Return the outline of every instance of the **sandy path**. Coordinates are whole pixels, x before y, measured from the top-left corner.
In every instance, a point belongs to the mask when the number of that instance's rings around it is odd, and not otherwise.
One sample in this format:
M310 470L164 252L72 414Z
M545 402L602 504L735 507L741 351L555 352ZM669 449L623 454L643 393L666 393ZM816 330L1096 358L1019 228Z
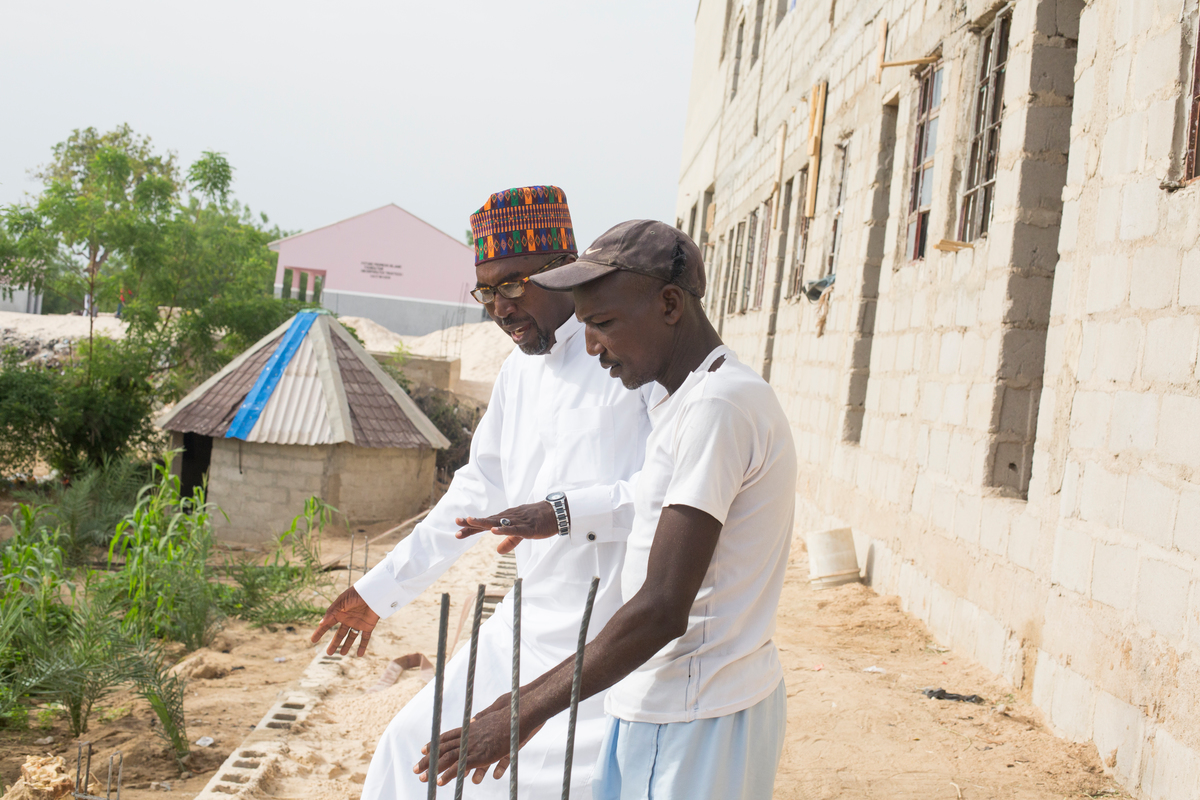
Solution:
M808 586L806 555L793 554L781 604L777 639L784 661L788 691L788 732L775 795L780 800L981 800L988 798L1019 800L1127 796L1104 775L1093 746L1067 743L1051 735L1041 724L1039 712L976 664L937 647L925 627L899 610L894 598L881 598L858 584L814 593ZM443 590L452 594L451 637L464 601L478 582L486 582L496 562L492 549L478 545L419 599L378 627L369 656L349 661L342 679L290 744L291 755L280 779L274 782L271 796L349 800L358 796L375 742L390 718L424 685L418 675L406 673L392 689L367 696L361 691L374 683L389 658L412 651L435 652L438 597ZM987 698L984 705L928 700L919 691L927 685ZM864 672L870 666L884 672Z

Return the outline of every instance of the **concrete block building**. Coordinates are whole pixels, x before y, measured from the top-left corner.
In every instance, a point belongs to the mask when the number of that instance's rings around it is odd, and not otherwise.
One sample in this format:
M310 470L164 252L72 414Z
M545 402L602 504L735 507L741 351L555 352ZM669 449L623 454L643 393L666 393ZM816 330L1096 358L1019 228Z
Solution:
M709 281L707 310L727 342L774 385L790 417L801 462L797 532L852 526L868 582L924 621L939 641L973 657L1036 702L1058 734L1094 743L1107 767L1139 798L1200 798L1200 524L1200 250L1200 184L1196 153L1200 116L1196 4L1182 0L862 0L700 0L676 220L704 249Z
M475 284L473 248L439 230L392 203L339 222L270 243L269 248L279 253L275 283L275 295L311 300L340 315L366 317L401 335L421 335L466 323L485 321L488 315L468 294Z
M430 497L436 473L435 450L447 447L448 441L395 382L331 315L308 311L299 314L248 349L163 416L157 425L173 434L173 445L182 450L175 467L186 493L207 481L207 499L225 511L213 518L219 537L248 542L270 541L286 529L309 497L316 496L337 509L341 519L351 525L404 519L416 513Z

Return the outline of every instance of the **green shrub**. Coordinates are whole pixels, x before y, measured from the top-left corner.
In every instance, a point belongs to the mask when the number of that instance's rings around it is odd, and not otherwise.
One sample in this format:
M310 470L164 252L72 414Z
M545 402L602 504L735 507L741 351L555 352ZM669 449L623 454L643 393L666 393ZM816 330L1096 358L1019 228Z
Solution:
M170 661L160 648L143 639L136 646L137 657L133 678L137 694L149 703L160 724L156 731L180 762L189 755L189 743L186 731L184 700L186 693L186 679L171 670Z

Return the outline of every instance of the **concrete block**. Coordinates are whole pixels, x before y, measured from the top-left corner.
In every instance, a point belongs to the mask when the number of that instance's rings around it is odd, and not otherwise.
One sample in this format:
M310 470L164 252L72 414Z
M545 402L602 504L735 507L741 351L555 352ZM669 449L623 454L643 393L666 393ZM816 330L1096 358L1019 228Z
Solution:
M952 641L951 636L955 610L958 599L953 593L938 583L931 581L930 588L930 610L928 622L930 631L938 642L949 647Z
M1114 452L1131 451L1144 452L1152 449L1157 437L1160 395L1148 392L1131 392L1125 391L1114 394L1108 432L1108 445Z
M1126 785L1134 784L1140 760L1140 749L1145 718L1139 709L1102 690L1097 691L1093 727L1093 736L1099 756L1106 766Z
M949 332L942 335L939 348L938 365L938 372L944 374L955 374L958 370L962 339L962 335L956 332Z
M1136 257L1136 271L1130 287L1130 303L1134 308L1145 309L1160 309L1169 306L1174 298L1176 285L1178 284L1182 254L1177 248L1161 247L1150 247L1139 250Z
M1135 612L1138 619L1174 642L1181 637L1185 629L1190 581L1190 573L1164 561L1144 557L1140 563Z
M979 544L982 506L980 497L963 492L959 494L957 498L954 519L954 533L958 539L971 544Z
M953 519L956 503L957 492L951 487L935 482L933 490L933 496L930 515L930 520L937 533L946 536L951 536L953 532Z
M1135 584L1137 565L1137 551L1127 547L1097 543L1095 547L1091 588L1091 596L1094 600L1120 610L1125 610L1131 607Z
M969 331L964 334L961 347L959 372L963 375L974 376L981 374L984 359L985 341L976 331Z
M1159 727L1150 741L1144 746L1141 769L1142 789L1144 795L1152 800L1177 800L1181 798L1194 798L1200 796L1200 755L1170 734L1165 728Z
M1178 26L1173 25L1161 34L1137 46L1133 61L1132 82L1135 97L1148 97L1165 90L1175 90L1179 79L1182 60L1182 36Z
M1112 395L1106 392L1097 392L1077 391L1073 399L1070 420L1070 430L1069 441L1072 448L1079 449L1102 448L1110 431L1110 419L1112 415L1113 399Z
M1054 691L1058 673L1061 668L1054 658L1038 647L1035 663L1032 690L1032 702L1048 716L1050 716L1054 698Z
M1179 304L1184 307L1200 306L1200 249L1192 248L1185 252L1182 259L1179 288Z
M1071 591L1087 595L1091 580L1093 549L1092 538L1086 532L1060 526L1056 533L1051 577L1054 582Z
M1194 372L1197 355L1197 343L1200 336L1200 327L1196 316L1180 316L1153 320L1148 323L1146 329L1146 346L1142 369L1142 377L1148 380L1175 383L1190 382Z
M1108 111L1111 119L1118 118L1126 112L1126 101L1129 90L1129 76L1132 65L1132 55L1128 50L1112 57L1108 78Z
M1075 742L1085 742L1092 738L1095 697L1094 688L1088 679L1069 668L1062 667L1057 670L1054 694L1050 715L1054 727L1060 731L1065 738Z
M1046 331L1042 329L1004 328L1002 335L998 378L1021 381L1033 381L1042 377L1044 370Z
M1092 461L1085 466L1080 486L1079 515L1081 519L1113 528L1118 528L1120 524L1122 503L1125 493L1126 476L1111 473Z
M1160 458L1170 463L1179 464L1195 468L1200 466L1200 399L1183 395L1164 395L1161 408L1159 430L1156 450Z
M968 384L957 383L946 385L941 412L941 421L949 425L958 426L964 424L966 417L966 413Z
M979 528L979 544L986 550L1000 556L1004 556L1008 549L1011 521L1011 509L994 502L986 502L982 511Z
M965 598L960 598L955 602L950 641L955 649L973 655L976 649L978 626L979 607Z
M1116 308L1123 304L1129 292L1130 266L1127 256L1120 253L1097 254L1092 257L1087 274L1087 292L1085 308L1087 312L1092 314Z
M1009 528L1009 533L1007 553L1009 558L1015 565L1031 571L1035 570L1036 564L1037 547L1040 536L1041 524L1038 519L1027 514L1022 514L1013 519Z
M980 607L975 618L975 646L973 654L979 663L994 674L1004 676L1006 669L1007 654L1009 647L1010 633L990 614Z
M967 485L973 485L976 472L975 451L975 440L965 433L956 433L951 436L948 458L948 474L961 483Z
M1135 472L1128 476L1123 521L1125 530L1168 550L1172 545L1177 493L1144 472Z
M1063 518L1069 518L1076 517L1078 512L1080 487L1082 475L1082 465L1069 459L1063 467L1059 514Z
M1130 383L1137 369L1143 331L1141 321L1134 318L1127 318L1116 322L1101 323L1099 331L1099 348L1095 371L1095 376L1101 379L1122 383Z
M1129 241L1151 236L1158 231L1163 193L1159 186L1159 179L1143 180L1126 185L1121 217L1120 236L1122 240Z
M1193 484L1187 484L1180 493L1178 512L1176 516L1173 543L1174 547L1193 556L1200 557L1200 487Z

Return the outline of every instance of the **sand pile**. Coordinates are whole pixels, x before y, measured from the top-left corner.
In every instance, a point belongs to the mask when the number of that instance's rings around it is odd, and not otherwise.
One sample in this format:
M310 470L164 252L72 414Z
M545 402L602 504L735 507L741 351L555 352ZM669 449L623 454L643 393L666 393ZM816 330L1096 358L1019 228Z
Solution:
M62 359L70 356L76 342L89 336L89 322L86 317L73 315L38 315L15 312L0 312L0 349L15 350L24 362L39 361L56 368ZM95 335L119 339L125 336L125 324L112 315L104 314L95 318Z
M410 353L423 356L461 358L461 381L485 383L490 387L494 382L503 362L515 347L511 339L492 322L470 323L437 331L421 336L400 336L367 318L345 316L338 318L342 323L353 328L371 351L390 352L401 343Z

